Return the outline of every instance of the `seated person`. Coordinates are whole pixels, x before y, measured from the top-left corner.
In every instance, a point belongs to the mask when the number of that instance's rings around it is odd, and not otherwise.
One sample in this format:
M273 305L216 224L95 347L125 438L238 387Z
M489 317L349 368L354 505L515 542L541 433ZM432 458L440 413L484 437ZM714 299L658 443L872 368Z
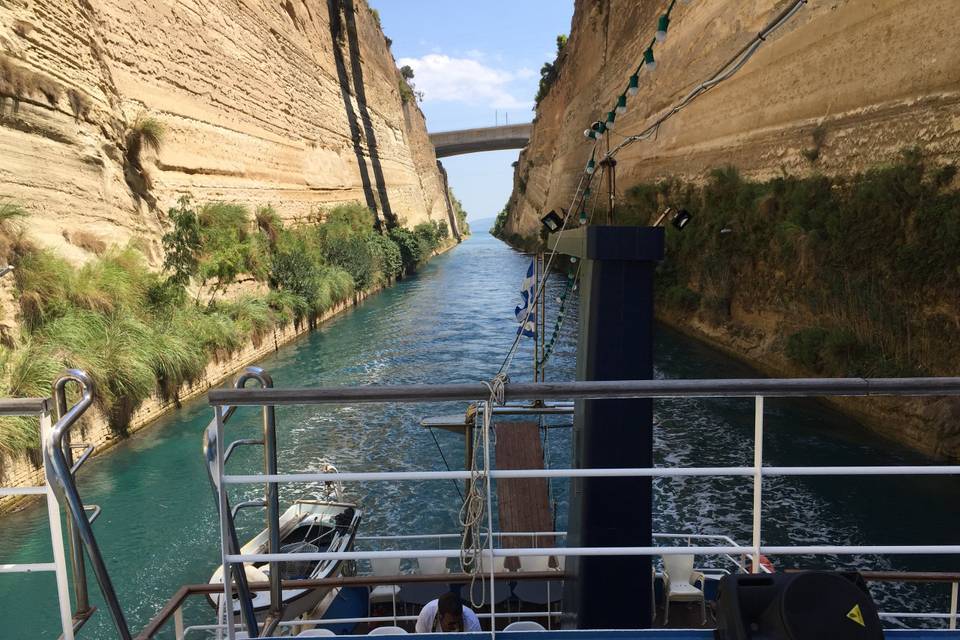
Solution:
M448 632L470 632L481 631L480 623L475 613L462 603L458 594L451 591L427 603L420 612L415 629L417 633Z

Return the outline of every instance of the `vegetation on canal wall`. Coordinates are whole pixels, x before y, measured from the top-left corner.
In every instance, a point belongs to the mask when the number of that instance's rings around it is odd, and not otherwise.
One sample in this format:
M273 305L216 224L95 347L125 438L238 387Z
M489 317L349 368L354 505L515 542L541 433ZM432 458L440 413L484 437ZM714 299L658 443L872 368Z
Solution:
M960 344L960 311L955 302L960 286L960 191L950 188L957 170L953 165L927 167L917 152L907 151L900 162L846 178L784 176L761 182L743 180L733 168L715 170L703 186L671 180L633 186L616 215L618 223L647 224L666 206L684 207L697 216L681 233L667 227L667 259L658 270L659 305L678 316L697 319L708 325L736 325L748 315L774 311L779 320L766 336L796 369L818 376L883 377L955 374L956 350L947 346Z
M698 183L674 178L634 185L625 192L615 211L616 224L650 225L667 206L687 209L695 216L682 232L666 226L667 255L657 274L657 314L662 320L753 364L771 375L838 377L954 376L960 353L960 203L955 164L928 164L918 150L904 150L899 160L852 175L828 177L814 172L803 177L786 174L767 180L748 180L732 167L718 168ZM960 459L960 403L955 399L848 400L836 402L879 432L931 455ZM501 236L516 247L537 243L538 239L511 239L501 223Z
M136 245L110 248L80 268L30 242L22 223L27 211L11 202L0 205L0 250L14 269L14 295L18 308L20 336L6 335L0 348L0 393L4 396L48 396L53 378L66 367L79 367L91 374L97 386L97 404L114 433L124 434L134 412L152 395L175 400L182 387L202 377L210 360L226 360L252 341L256 347L268 334L293 324L311 326L332 309L353 299L360 292L375 289L413 271L449 239L446 222L423 222L408 230L398 225L384 234L374 229L374 215L361 204L340 205L302 225L287 228L273 209L264 206L253 212L243 204L219 202L197 205L185 196L169 211L170 229L163 237L165 256L163 272L152 271ZM8 456L28 453L39 445L36 419L2 418L0 422L0 452Z

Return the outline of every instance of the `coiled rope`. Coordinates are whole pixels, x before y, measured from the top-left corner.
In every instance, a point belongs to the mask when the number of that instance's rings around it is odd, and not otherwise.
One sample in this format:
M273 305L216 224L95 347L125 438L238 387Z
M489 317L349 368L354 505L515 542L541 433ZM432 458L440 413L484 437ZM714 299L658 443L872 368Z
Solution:
M490 463L490 434L492 423L493 405L503 405L505 400L505 386L509 379L506 373L498 373L491 381L483 383L489 391L489 397L485 402L481 431L474 433L474 455L470 463L470 485L459 515L460 524L463 529L460 550L461 571L471 574L470 587L470 600L474 608L484 607L486 592L482 558L484 554L484 523L486 527L485 537L487 546L491 549L488 555L491 577L494 569L492 553L492 533L491 492L489 471ZM477 600L477 590L473 587L479 575L480 579L479 602ZM478 453L482 456L482 466L477 465Z

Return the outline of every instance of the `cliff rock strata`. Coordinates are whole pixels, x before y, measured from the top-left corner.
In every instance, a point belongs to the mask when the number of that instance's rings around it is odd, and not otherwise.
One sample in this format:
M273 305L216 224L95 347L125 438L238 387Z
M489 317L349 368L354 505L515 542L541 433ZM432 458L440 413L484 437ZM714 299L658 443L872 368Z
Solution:
M905 145L919 145L934 159L960 160L960 49L955 45L960 17L952 0L841 0L808 4L754 56L738 75L707 93L662 127L655 139L633 145L618 156L617 178L619 189L665 177L701 178L717 166L734 165L749 177L761 178L788 173L850 173L896 157ZM667 2L663 0L578 0L557 80L538 107L531 139L516 168L514 189L506 231L528 237L537 232L538 212L568 206L579 176L591 153L582 132L591 122L605 116L640 60ZM677 3L666 42L657 45L657 70L640 72L640 93L628 101L628 113L617 117L613 140L634 133L709 76L788 4L785 0L734 1ZM813 130L820 125L825 133L823 156L813 168L803 152L813 146Z
M670 179L693 185L704 184L714 169L733 165L746 180L766 180L778 176L848 176L897 159L905 147L918 147L929 166L960 162L960 49L956 45L960 14L949 0L918 3L902 0L842 0L807 4L735 77L711 90L663 126L655 138L633 145L617 156L618 200L636 185ZM606 114L641 59L667 1L579 0L557 79L539 105L531 139L518 163L503 236L518 239L535 235L544 211L568 206L592 149L582 130ZM718 68L789 3L785 0L765 0L749 3L721 0L676 5L666 42L656 46L657 70L640 72L640 95L628 99L628 113L618 116L612 142L639 130ZM830 311L773 303L768 296L750 295L798 265L762 265L739 273L745 280L726 302L726 316L720 321L703 312L685 314L661 308L663 320L775 375L810 375L785 356L785 343L791 334L829 319ZM849 400L836 402L883 435L935 456L960 459L960 403L953 400ZM940 299L923 310L956 320L960 315L955 291L924 292ZM955 370L936 370L937 375L955 375ZM605 194L606 184L593 188Z
M77 235L121 244L132 238L145 238L156 261L165 210L180 194L191 193L199 201L228 200L253 205L272 204L288 219L304 218L328 205L356 200L372 206L381 218L395 218L411 225L429 218L446 219L445 191L422 115L416 105L402 102L398 88L399 76L376 17L363 0L289 0L137 2L130 0L10 0L0 3L0 53L14 76L33 80L25 88L0 78L3 112L0 121L0 192L31 211L30 233L35 239L79 261L88 255ZM149 116L160 120L166 131L159 154L146 156L147 190L125 168L126 132L139 118ZM49 100L42 88L55 93Z

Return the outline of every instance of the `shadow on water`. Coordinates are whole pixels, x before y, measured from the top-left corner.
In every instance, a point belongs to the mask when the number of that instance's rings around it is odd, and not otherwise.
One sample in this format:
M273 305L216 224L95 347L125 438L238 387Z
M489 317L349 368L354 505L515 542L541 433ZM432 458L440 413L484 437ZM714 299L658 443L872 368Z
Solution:
M382 214L388 227L394 226L397 222L390 205L378 149L378 145L367 103L354 4L353 0L328 0L330 31L339 85L348 121L353 148L356 157L367 206L377 213L377 224L380 228ZM350 59L350 72L348 72L342 46L345 41ZM367 154L372 168L376 191L371 181L367 164ZM352 96L356 97L359 119L353 104ZM367 153L363 152L365 140Z

